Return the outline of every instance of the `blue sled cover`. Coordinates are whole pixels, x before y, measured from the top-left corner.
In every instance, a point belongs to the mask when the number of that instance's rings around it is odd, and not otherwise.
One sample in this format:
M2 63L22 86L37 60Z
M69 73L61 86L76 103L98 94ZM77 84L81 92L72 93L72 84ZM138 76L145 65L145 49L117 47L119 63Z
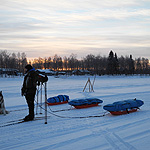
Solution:
M95 98L89 98L85 99L76 99L69 102L67 103L73 106L77 106L86 105L96 104L103 103L103 101L99 99Z
M57 96L48 98L47 101L49 103L55 103L67 101L69 100L69 96L67 95L59 95Z
M138 108L144 104L145 103L141 100L133 99L127 99L129 100L125 100L112 103L113 104L108 104L104 106L103 107L104 110L115 112L118 111L124 111L128 109Z

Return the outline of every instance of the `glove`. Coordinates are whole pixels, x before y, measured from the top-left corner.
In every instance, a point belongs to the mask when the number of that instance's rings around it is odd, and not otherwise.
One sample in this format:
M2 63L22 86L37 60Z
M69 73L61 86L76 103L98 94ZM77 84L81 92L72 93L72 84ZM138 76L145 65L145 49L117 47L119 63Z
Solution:
M45 77L43 79L44 82L47 82L48 80L48 78L45 74Z
M37 85L40 86L40 82L38 80Z

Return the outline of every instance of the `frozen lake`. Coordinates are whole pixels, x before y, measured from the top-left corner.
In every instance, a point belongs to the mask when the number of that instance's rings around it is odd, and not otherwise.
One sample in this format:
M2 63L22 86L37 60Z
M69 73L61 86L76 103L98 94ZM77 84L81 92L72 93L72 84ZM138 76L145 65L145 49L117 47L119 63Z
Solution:
M1 149L4 150L9 149L13 150L19 149L24 150L22 149L61 150L101 150L147 150L150 146L150 106L150 76L96 76L94 87L94 92L88 92L88 86L85 92L82 91L89 77L92 83L94 80L94 76L72 76L68 77L64 76L57 78L50 76L47 86L47 97L52 97L61 94L65 94L69 96L71 100L77 98L88 98L95 97L103 100L102 104L96 107L81 109L72 109L68 111L62 111L56 112L57 110L70 109L70 105L66 104L48 107L49 115L48 124L44 124L44 120L38 120L15 125L12 126L0 127L1 136L0 141ZM1 126L11 121L23 118L28 112L26 103L24 97L21 96L21 89L23 78L17 77L12 78L0 78L0 88L3 92L6 109L11 112L5 116L0 114ZM129 99L133 99L135 98L140 99L144 101L144 105L137 112L125 115L113 116L108 113L105 117L82 118L70 118L73 117L80 117L103 114L105 111L103 108L104 105L117 101ZM43 114L39 114L36 116L44 116L44 111ZM44 102L44 95L43 100Z

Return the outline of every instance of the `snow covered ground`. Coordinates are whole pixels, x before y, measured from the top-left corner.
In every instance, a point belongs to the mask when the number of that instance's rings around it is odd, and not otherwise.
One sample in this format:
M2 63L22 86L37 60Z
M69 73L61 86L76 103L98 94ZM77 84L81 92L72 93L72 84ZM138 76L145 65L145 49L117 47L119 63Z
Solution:
M56 96L60 94L65 94L69 95L70 99L81 98L94 97L102 99L104 102L100 106L83 109L73 109L70 105L66 104L48 107L48 121L46 125L44 120L37 120L9 126L1 127L11 121L23 118L28 112L26 103L24 97L21 96L20 91L23 79L18 77L10 78L0 78L0 88L3 92L6 109L11 112L5 116L0 114L0 149L3 150L44 150L148 150L150 146L150 76L97 76L94 85L94 92L89 93L87 87L86 92L82 92L89 76L73 76L69 77L63 76L59 78L49 77L47 89L48 97ZM79 117L101 115L104 113L103 106L116 101L128 99L132 99L133 98L144 100L144 105L136 112L125 115L113 116L109 113L103 117L79 118L72 118L75 117ZM41 108L38 108L38 116L44 116L44 111L42 110L43 114L39 114ZM59 111L57 110L71 109L72 110L64 111ZM93 83L94 78L92 75L90 78ZM52 115L51 109L53 113Z

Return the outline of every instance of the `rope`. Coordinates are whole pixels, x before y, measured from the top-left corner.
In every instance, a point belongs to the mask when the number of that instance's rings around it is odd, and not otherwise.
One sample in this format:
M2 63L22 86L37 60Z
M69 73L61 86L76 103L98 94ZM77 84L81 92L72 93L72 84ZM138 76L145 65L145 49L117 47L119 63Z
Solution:
M50 111L49 111L46 109L41 106L43 105L39 105L39 107L45 111L47 113L49 113L57 117L64 118L86 118L99 117L103 117L108 114L106 113L108 112L104 112L102 115L88 116L80 116L78 117L74 116L76 117L70 116L72 117L68 116L63 116L55 114L54 112L62 111L66 111L64 110L53 111L50 107L49 105L48 107ZM96 76L95 77L93 83L94 84ZM45 105L48 105L46 103L45 101ZM34 101L37 103L35 99ZM41 90L40 88L39 92ZM69 110L69 109L68 108L68 110ZM71 109L70 108L70 110L71 110Z
M88 116L82 116L76 117L62 116L58 115L52 112L48 112L50 111L47 112L58 117L63 118L87 118L98 117L102 117L106 115L106 113L105 111L102 115ZM51 111L50 107L48 107L50 110Z
M72 105L69 109L62 109L53 111L50 107L48 104L48 106L51 112L56 112L65 111L69 111L74 109L73 107L72 109Z
M48 107L50 111L47 110L48 113L60 118L73 118L71 119L75 118L73 119L82 118L88 118L99 117L103 117L107 115L108 114L110 114L106 112L108 111L105 112L104 111L102 115L86 116L78 116L80 117L74 116L76 117L70 116L72 117L68 116L64 116L58 115L54 113L53 112L50 107L49 105ZM42 107L40 108L46 111L41 105L38 107Z

